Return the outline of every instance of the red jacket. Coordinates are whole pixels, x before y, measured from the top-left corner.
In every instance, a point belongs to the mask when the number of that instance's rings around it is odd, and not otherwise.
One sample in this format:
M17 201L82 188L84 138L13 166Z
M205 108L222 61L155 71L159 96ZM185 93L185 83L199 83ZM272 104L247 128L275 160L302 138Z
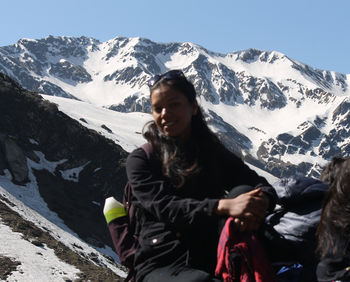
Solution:
M255 236L254 233L237 231L235 225L234 220L231 216L226 222L220 236L217 255L217 264L215 272L216 276L222 276L225 282L243 281L244 282L272 282L277 281L276 277L264 250Z

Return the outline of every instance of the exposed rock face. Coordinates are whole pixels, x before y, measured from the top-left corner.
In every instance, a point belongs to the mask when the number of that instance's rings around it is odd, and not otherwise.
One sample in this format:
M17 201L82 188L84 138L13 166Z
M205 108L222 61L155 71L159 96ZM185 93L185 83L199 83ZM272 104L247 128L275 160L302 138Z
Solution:
M92 244L97 246L101 246L106 243L112 246L103 215L103 208L104 200L107 196L114 195L120 199L126 180L124 164L127 153L119 146L95 132L84 127L77 122L58 110L56 105L44 100L35 93L27 91L5 75L0 74L0 173L4 174L5 168L10 171L14 182L24 184L28 179L27 159L34 164L30 168L36 178L41 195L47 203L48 207L59 215L73 231ZM79 175L72 175L71 180L63 176L64 172L77 167L81 167ZM53 165L51 170L39 166L42 161Z
M16 44L11 46L3 47L0 58L0 64L5 67L12 76L17 78L24 87L33 91L40 91L48 94L65 97L74 98L71 94L64 90L59 86L45 79L40 79L40 76L47 75L51 75L56 76L68 83L75 84L81 82L87 82L91 81L91 76L78 62L87 58L87 46L91 50L96 50L99 42L85 37L81 37L77 40L73 40L68 37L58 39L50 35L48 38L39 41L23 39ZM14 57L7 57L10 53ZM68 58L61 60L61 56ZM49 58L52 59L49 63Z
M223 121L223 119L213 111L209 110L209 115L210 116L206 117L208 124L220 129L218 133L217 133L219 137L226 147L237 154L237 155L241 155L241 152L250 149L251 145L250 139L240 133L233 127L229 124Z
M0 147L2 151L3 161L4 164L8 163L8 167L13 177L13 182L17 184L22 184L28 181L28 170L26 157L22 149L17 145L15 141L10 138L10 137L0 133Z

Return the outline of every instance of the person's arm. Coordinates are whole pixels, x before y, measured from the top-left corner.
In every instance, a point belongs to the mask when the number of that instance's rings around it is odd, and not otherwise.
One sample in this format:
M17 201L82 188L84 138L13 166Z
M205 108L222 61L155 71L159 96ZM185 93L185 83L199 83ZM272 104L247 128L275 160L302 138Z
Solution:
M249 185L257 188L261 188L262 195L268 203L267 211L271 213L274 209L277 201L277 195L275 190L268 182L265 178L259 175L252 169L247 165L238 157L234 154L226 149L221 153L221 160L223 164L224 176L226 176L226 182L230 185L230 188L241 185Z
M181 198L175 195L176 190L165 181L154 176L152 172L152 167L146 153L141 149L137 149L128 156L126 165L127 175L131 185L133 195L136 199L138 205L140 205L158 220L181 227L191 225L202 224L211 217L218 216L215 212L218 203L218 199L205 199L200 201L188 198Z
M219 201L217 208L216 213L220 215L225 215L234 217L237 225L241 231L248 230L256 230L263 222L267 213L272 211L275 207L277 199L277 195L275 190L268 182L265 178L259 175L234 154L226 149L223 148L216 151L218 161L216 162L220 164L220 171L222 171L222 178L224 178L225 185L231 189L237 186L244 185L248 185L257 189L232 199L226 198Z
M260 226L264 220L269 203L268 199L263 193L261 188L259 188L240 195L234 198L224 199L220 199L217 206L216 213L219 215L224 215L234 217L236 225L240 231L253 230L257 230Z

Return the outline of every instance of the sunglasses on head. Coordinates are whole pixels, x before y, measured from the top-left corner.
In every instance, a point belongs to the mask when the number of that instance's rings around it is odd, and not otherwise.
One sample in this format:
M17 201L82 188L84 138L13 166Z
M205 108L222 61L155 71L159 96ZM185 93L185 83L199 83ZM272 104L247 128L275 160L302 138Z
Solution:
M154 86L157 82L161 80L161 79L170 80L178 78L183 78L185 77L182 71L178 70L171 70L163 74L152 76L154 77L150 78L147 84L150 87Z

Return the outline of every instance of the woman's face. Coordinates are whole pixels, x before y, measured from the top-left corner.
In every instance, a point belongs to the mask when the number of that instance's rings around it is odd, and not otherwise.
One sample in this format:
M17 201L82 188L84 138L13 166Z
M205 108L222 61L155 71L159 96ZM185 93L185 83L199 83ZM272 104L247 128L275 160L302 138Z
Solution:
M178 138L183 141L187 139L191 133L191 124L192 116L196 114L198 109L197 101L191 104L183 93L173 89L167 85L161 84L158 88L154 89L151 94L152 113L155 122L158 127L166 136Z

